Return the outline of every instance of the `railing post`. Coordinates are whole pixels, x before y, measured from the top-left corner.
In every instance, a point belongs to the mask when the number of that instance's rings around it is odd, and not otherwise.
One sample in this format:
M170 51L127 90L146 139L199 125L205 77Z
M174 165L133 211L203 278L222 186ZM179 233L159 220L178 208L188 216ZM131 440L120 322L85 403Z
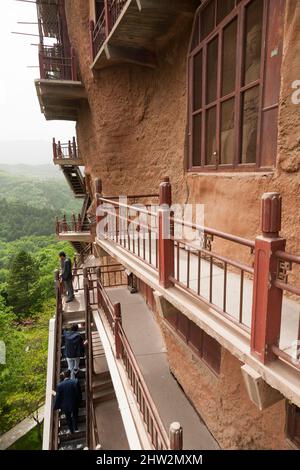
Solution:
M77 230L78 232L82 231L82 219L80 214L78 214L78 225Z
M280 193L265 193L262 198L262 235L257 237L255 243L255 251L252 312L251 345L251 352L263 363L267 363L277 358L272 351L272 345L278 346L279 341L281 321L282 299L283 294L282 290L273 285L277 275L278 261L275 255L276 251L285 251L286 240L278 236L281 229L282 200Z
M77 73L77 69L76 58L75 51L73 47L71 47L71 77L72 81L76 81L78 80Z
M72 217L72 227L74 232L77 232L77 227L75 214L73 212Z
M180 424L181 423L176 422L172 422L170 426L169 432L170 450L176 450L174 451L182 450L183 448L183 429Z
M45 69L45 62L44 57L43 46L41 45L39 45L39 59L40 77L41 79L45 79L46 78Z
M110 24L111 20L110 13L110 1L108 0L104 0L105 16L105 32L106 38L109 36L110 32Z
M170 220L171 216L172 194L170 180L166 176L160 185L159 192L159 208L158 212L159 226L158 255L159 275L159 283L165 288L171 287L174 283L169 279L174 276L174 242L173 238L174 227Z
M53 139L53 144L52 142L53 152L53 159L56 160L57 158L57 147L56 142L54 137Z
M94 199L96 218L96 233L98 237L98 224L100 224L103 219L104 216L99 214L100 210L99 208L101 205L100 197L102 196L102 181L100 178L96 178L95 181L95 201Z
M58 158L62 158L63 157L62 154L61 142L59 141L58 140L57 149Z
M73 156L76 160L77 156L77 148L76 139L74 136L72 140L73 154Z
M72 153L72 147L70 139L68 142L68 148L69 158L73 158Z
M68 231L68 227L66 218L66 214L64 214L63 221L63 231L66 232Z
M60 231L60 223L58 217L56 217L56 235L59 235Z
M90 51L92 62L93 62L95 57L94 46L94 34L95 24L93 20L91 20L89 24L90 34Z
M116 303L115 305L114 303L114 314L115 318L114 323L114 328L115 344L116 358L119 359L121 358L122 350L122 343L120 337L119 330L122 323L121 312L121 307L120 303Z

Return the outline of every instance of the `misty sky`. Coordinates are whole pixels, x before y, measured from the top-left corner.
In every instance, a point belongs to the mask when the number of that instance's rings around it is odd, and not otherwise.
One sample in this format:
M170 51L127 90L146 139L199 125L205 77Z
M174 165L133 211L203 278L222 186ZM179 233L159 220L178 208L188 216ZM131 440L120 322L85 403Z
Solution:
M36 22L36 8L34 4L21 2L14 0L1 0L0 31L0 49L1 53L0 78L0 105L1 109L0 120L0 163L25 163L38 164L51 163L51 141L53 136L62 141L66 141L74 135L74 123L61 121L46 121L40 110L33 79L39 78L39 69L26 67L38 65L37 47L30 44L38 44L38 37L24 36L11 34L12 30L37 34L37 25L17 25L18 21Z

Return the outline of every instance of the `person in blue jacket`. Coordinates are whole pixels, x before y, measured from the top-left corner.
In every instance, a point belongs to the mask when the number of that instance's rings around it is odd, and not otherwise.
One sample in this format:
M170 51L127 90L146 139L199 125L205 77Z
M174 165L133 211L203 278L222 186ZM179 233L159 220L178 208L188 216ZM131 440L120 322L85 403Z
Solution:
M78 380L76 378L75 380L71 379L71 374L70 370L63 371L63 379L58 385L56 390L55 399L54 409L57 410L59 409L65 414L69 432L73 434L74 432L78 431L78 410L82 399L82 395L80 385Z
M84 347L86 343L84 341L82 336L78 330L78 324L73 324L70 330L65 330L64 335L65 355L71 375L71 379L75 379L75 377L79 370L80 357L84 357L85 353Z

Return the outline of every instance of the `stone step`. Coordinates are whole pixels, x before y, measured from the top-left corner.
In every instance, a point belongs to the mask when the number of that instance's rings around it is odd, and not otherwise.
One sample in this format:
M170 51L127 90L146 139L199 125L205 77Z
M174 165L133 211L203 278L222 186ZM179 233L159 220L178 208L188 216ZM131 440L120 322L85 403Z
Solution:
M72 441L68 441L60 444L58 448L59 450L70 451L78 450L82 450L86 447L86 443L85 439L77 439L77 438Z
M82 408L80 408L78 412L78 423L85 423L86 419L86 408L84 407ZM64 414L62 413L60 416L59 420L60 422L60 426L63 427L67 425L66 419Z

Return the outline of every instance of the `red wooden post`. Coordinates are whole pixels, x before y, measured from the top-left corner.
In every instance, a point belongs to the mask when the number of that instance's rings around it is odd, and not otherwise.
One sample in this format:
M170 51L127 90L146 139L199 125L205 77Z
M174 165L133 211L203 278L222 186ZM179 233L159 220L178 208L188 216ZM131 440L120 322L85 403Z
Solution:
M61 142L59 141L58 140L57 149L58 158L63 158L62 153Z
M54 137L53 139L53 144L52 142L53 152L53 159L56 160L57 158L57 147L56 142Z
M76 160L77 156L77 150L76 139L77 138L73 137L72 142L73 154L73 156Z
M72 227L74 232L78 231L77 230L76 223L76 218L74 212L72 215Z
M40 73L40 77L41 79L45 79L46 78L45 69L45 65L44 56L43 47L41 44L39 47L39 61Z
M90 51L92 62L93 62L95 57L94 44L94 34L95 24L93 20L91 20L89 24L90 34Z
M68 148L69 158L70 158L74 157L72 155L72 147L70 139L68 142Z
M170 288L173 284L169 277L174 277L174 241L172 238L174 234L173 223L170 222L170 217L171 215L170 210L172 202L171 186L169 178L166 176L160 185L159 192L159 202L160 204L158 212L159 224L158 256L159 274L159 283L165 288Z
M66 232L68 231L67 221L66 218L66 214L64 214L63 221L63 231Z
M175 450L175 451L184 449L183 448L183 429L180 424L181 423L175 422L174 422L170 425L169 432L170 450Z
M279 341L281 321L282 299L283 294L282 290L274 286L273 282L277 276L277 271L278 261L275 255L276 251L285 251L286 240L280 237L279 233L281 229L281 219L282 201L280 193L265 193L262 198L262 235L257 237L255 243L255 254L253 288L252 321L251 336L251 351L261 362L266 363L276 359L271 349L272 345L278 346Z
M111 22L110 13L110 4L109 0L104 0L105 18L105 32L106 38L109 36L110 32L110 26Z
M78 214L78 226L77 230L78 232L82 231L82 219L80 214Z
M75 51L73 47L71 47L71 79L72 81L76 81L78 80L77 71L77 67Z
M102 181L100 178L96 178L95 181L95 200L94 200L96 216L96 233L98 237L98 227L100 231L100 227L99 225L105 216L99 214L100 210L101 203L100 198L102 195Z
M115 305L114 303L114 314L115 318L114 323L114 328L115 344L116 358L119 359L121 358L122 350L122 343L120 337L119 331L120 327L122 324L121 311L121 307L120 303L116 303Z

